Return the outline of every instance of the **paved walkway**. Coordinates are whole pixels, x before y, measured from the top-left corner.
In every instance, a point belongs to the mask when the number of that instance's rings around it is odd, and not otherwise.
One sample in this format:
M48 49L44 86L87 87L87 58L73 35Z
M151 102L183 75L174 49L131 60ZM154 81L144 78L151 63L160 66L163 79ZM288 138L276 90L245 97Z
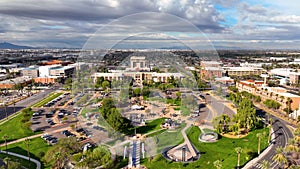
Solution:
M29 158L26 156L21 155L16 153L10 152L8 152L0 150L0 153L6 154L6 153L13 156L21 158L27 160L29 160ZM31 163L32 162L36 164L36 169L41 169L41 164L38 160L30 158Z

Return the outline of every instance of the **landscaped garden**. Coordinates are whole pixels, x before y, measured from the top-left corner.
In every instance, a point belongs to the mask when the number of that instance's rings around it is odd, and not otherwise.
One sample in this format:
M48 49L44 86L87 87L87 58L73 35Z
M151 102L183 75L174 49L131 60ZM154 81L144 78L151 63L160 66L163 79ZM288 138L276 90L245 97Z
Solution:
M50 166L45 166L41 159L45 156L45 154L51 146L52 145L48 145L42 138L38 137L39 138L29 139L28 143L29 147L30 157L35 159L41 161L42 165L42 168L46 168ZM21 141L23 142L20 142L8 145L7 150L7 151L12 152L26 156L28 156L27 151L27 145L26 141ZM5 146L4 146L0 149L5 149Z
M31 109L24 109L18 115L11 119L5 122L0 125L0 143L3 143L5 140L10 141L26 137L36 134L30 129L31 122L30 124L30 116L31 118L33 111L32 113Z
M188 137L195 147L200 151L201 155L199 160L191 163L180 163L172 162L167 160L159 154L152 158L143 159L142 164L149 168L153 169L168 168L183 168L187 169L188 168L192 169L197 168L214 168L214 161L220 160L222 164L222 168L230 169L237 167L238 155L235 148L240 147L242 150L240 156L240 165L242 166L246 164L246 162L252 159L257 156L258 142L257 133L264 133L268 134L268 129L258 129L251 132L244 138L237 139L222 137L215 143L203 143L199 141L199 136L201 133L200 129L194 126L189 128L187 132ZM267 147L267 137L261 137L261 151ZM173 137L167 137L172 139L173 140L180 140L180 138ZM171 140L171 139L166 139L166 141ZM164 133L160 134L163 135Z

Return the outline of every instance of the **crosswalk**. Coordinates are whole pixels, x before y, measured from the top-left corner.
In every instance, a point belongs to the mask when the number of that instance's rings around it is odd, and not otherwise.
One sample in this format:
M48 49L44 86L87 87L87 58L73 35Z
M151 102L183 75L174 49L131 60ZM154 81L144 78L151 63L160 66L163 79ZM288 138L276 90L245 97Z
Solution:
M131 149L130 153L129 166L132 167L139 168L140 164L140 159L141 145L140 141L133 141L130 146Z

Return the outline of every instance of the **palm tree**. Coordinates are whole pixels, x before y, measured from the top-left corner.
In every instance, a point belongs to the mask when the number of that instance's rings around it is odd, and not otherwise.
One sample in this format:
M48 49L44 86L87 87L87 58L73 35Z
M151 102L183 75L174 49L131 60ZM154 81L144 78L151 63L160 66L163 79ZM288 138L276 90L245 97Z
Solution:
M280 165L287 164L288 162L288 161L284 154L284 150L283 147L279 146L281 147L277 147L276 149L276 153L273 157L272 160L273 160L280 164Z
M218 160L214 161L213 165L214 163L214 165L217 169L221 169L222 167L222 161L221 160Z
M258 138L258 155L260 155L260 145L261 139L263 136L263 134L261 133L257 133L256 137Z
M287 116L289 119L289 114L291 111L291 103L294 101L292 99L288 97L286 103L288 109L287 110Z
M237 168L241 167L240 166L240 154L242 153L243 149L240 147L236 147L235 150L236 151L238 155Z
M29 162L30 165L30 148L29 150L30 142L30 141L27 137L24 142L26 146L27 150L27 154Z
M271 168L271 163L269 161L265 160L264 159L261 163L261 165L262 169L267 169Z
M8 155L7 146L7 142L8 136L6 133L3 137L4 141L5 141L5 145L6 157L9 158ZM7 163L7 169L8 167L8 161Z
M289 139L288 144L285 148L285 151L290 152L298 152L299 151L298 142L294 139Z

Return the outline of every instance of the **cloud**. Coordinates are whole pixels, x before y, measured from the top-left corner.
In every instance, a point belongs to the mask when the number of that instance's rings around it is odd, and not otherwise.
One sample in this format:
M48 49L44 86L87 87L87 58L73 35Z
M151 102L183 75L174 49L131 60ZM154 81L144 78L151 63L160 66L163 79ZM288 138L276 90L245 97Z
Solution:
M0 36L1 40L25 45L44 46L82 47L85 41L99 29L109 23L116 22L113 27L109 27L110 31L104 31L107 35L101 34L107 41L116 38L125 37L129 35L135 35L136 32L150 32L154 30L162 32L161 34L144 35L143 39L154 37L161 39L165 38L163 32L167 32L176 28L176 31L183 32L182 37L187 38L193 38L194 44L199 36L191 34L190 35L184 33L196 31L191 29L183 20L179 21L173 18L153 13L148 13L148 15L133 15L142 12L158 12L171 14L184 19L193 24L199 29L207 35L210 40L215 41L220 45L220 42L233 44L234 41L242 43L252 44L263 43L270 44L273 39L274 43L285 42L289 40L295 41L296 45L299 43L300 35L300 13L293 13L287 12L290 5L284 4L279 0L275 0L266 5L262 1L220 0L145 0L141 1L129 0L44 0L37 1L35 0L27 0L26 2L19 0L2 0L0 3ZM124 19L127 15L132 15L130 19ZM294 0L288 0L285 2L290 2ZM283 4L282 7L278 5Z

